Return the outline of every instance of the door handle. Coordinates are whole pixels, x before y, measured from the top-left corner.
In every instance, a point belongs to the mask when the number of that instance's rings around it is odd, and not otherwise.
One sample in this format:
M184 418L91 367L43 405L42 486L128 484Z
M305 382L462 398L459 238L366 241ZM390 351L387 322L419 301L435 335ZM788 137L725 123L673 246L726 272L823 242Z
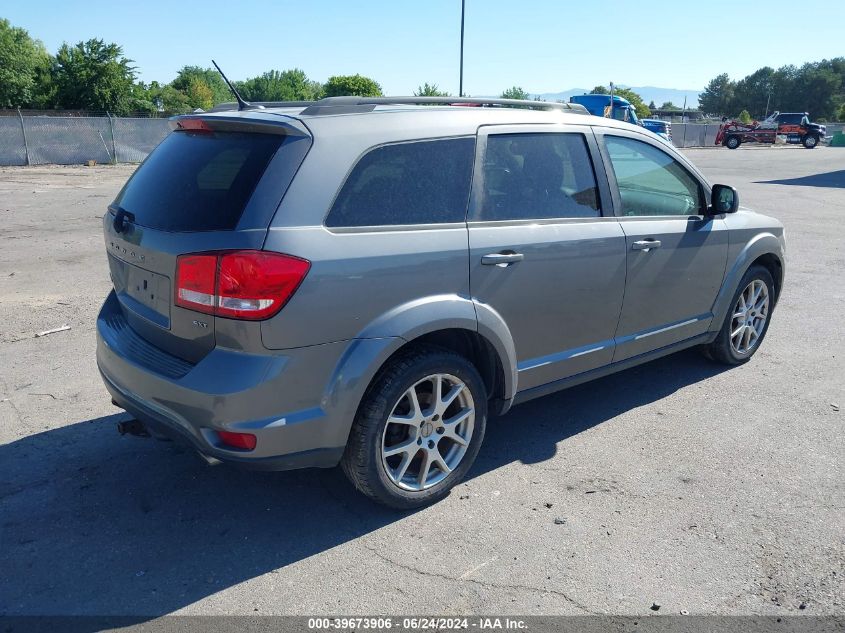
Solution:
M643 240L637 241L632 244L632 250L640 250L648 252L649 250L659 248L661 245L661 241L649 239L650 240Z
M520 253L493 253L482 256L481 261L482 265L494 265L502 267L506 267L510 265L521 261L524 259L524 255Z

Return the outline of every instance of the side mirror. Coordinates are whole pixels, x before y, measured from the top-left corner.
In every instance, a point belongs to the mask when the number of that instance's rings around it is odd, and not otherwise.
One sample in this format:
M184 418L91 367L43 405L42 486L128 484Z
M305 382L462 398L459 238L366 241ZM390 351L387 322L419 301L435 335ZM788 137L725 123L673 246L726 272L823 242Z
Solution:
M739 204L739 197L735 188L727 185L716 184L712 186L711 201L711 205L709 211L711 215L716 215L728 213L734 213L738 210Z

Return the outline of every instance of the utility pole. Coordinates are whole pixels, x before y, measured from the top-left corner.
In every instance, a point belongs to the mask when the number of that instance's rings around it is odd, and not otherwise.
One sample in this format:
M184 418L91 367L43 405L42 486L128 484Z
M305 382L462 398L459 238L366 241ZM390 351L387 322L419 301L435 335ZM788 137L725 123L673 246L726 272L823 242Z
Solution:
M460 68L459 91L459 96L463 98L463 66L464 44L464 28L465 6L465 0L461 0L461 23L460 46Z

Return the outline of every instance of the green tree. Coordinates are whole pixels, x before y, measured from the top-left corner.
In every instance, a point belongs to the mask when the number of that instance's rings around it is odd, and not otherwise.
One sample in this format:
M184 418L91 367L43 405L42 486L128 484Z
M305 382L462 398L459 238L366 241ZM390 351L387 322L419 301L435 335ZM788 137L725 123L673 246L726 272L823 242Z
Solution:
M148 90L152 101L155 105L158 111L169 114L181 114L189 112L193 110L186 94L176 89L171 85L160 86L157 82L152 82Z
M0 18L0 107L6 108L17 107L45 107L49 94L49 81L50 57L42 43L30 37L26 30L12 26L8 20Z
M748 110L751 115L761 117L775 110L786 112L809 112L813 118L830 118L835 116L841 104L845 102L845 56L803 64L800 68L793 65L782 66L776 70L765 66L736 82L732 82L727 74L720 75L711 81L699 98L701 109L708 114L723 115L742 109Z
M651 100L648 106L650 110L654 111L653 110L657 109L657 107L654 101L652 100Z
M259 76L238 83L238 89L244 98L250 101L309 101L319 99L322 92L322 85L318 82L309 80L304 71L300 69L294 69L283 71L273 70L266 72Z
M215 104L214 93L211 87L202 79L198 77L193 77L188 80L187 85L184 90L186 97L193 108L197 108L205 110L210 110Z
M735 89L735 97L734 108L742 108L748 110L751 115L762 119L766 109L767 102L771 105L770 95L773 93L775 85L775 71L770 67L763 67L737 82Z
M153 98L153 93L151 89L152 84L148 86L142 82L138 82L133 85L130 98L129 108L131 112L142 112L152 116L156 115L160 111L156 103Z
M836 97L840 92L845 79L831 68L819 63L810 63L801 67L797 73L796 82L798 83L801 99L796 105L796 110L810 112L813 118L830 118L835 114Z
M177 72L177 77L171 82L170 86L181 93L186 97L191 109L200 108L206 110L222 102L234 101L234 97L226 84L216 69L193 66L185 66Z
M614 94L630 102L634 106L637 116L641 119L651 116L651 111L647 105L643 101L640 95L632 90L627 88L615 88Z
M373 79L358 74L346 76L334 76L330 77L324 86L324 96L328 97L337 96L374 96L372 97L382 96L382 90L380 85Z
M501 99L506 99L529 100L531 96L522 88L518 86L514 86L510 88L505 90L501 95Z
M744 109L739 113L738 118L739 121L747 124L752 122L752 118L750 113Z
M663 103L660 107L661 110L681 110L681 108L677 106L673 103L670 101L668 101ZM652 109L650 106L648 108Z
M610 93L608 88L604 86L600 85L598 85L593 88L590 92L590 94L594 94L609 95Z
M730 79L727 73L723 73L710 81L704 91L699 94L699 106L702 112L720 117L725 116L734 111L733 107L735 99L735 84Z
M841 122L845 122L845 103L843 103L840 107L837 113L837 120Z
M57 105L63 108L102 111L108 111L118 114L129 113L136 69L131 65L132 61L124 57L122 47L114 43L106 44L102 39L92 39L85 42L80 42L73 46L64 43L57 53L53 66L52 77L55 84Z
M436 84L428 84L426 81L424 84L418 87L417 91L414 92L414 96L422 96L443 97L452 96L447 92L441 91Z

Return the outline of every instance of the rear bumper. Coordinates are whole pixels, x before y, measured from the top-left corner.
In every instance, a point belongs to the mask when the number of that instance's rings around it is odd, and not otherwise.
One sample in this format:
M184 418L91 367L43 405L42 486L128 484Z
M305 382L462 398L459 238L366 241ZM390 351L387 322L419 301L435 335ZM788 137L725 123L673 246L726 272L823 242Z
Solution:
M115 403L157 432L187 443L208 458L260 469L279 470L307 467L333 467L342 456L351 420L339 419L325 410L322 404L325 387L348 343L343 342L300 348L279 353L253 354L217 347L196 365L187 364L177 373L162 357L163 353L125 329L115 326L118 304L112 293L104 304L97 321L97 362L103 380ZM251 433L257 437L256 449L249 451L228 448L218 441L217 430ZM150 359L157 359L163 370L158 372ZM140 349L138 345L147 345L152 349Z

